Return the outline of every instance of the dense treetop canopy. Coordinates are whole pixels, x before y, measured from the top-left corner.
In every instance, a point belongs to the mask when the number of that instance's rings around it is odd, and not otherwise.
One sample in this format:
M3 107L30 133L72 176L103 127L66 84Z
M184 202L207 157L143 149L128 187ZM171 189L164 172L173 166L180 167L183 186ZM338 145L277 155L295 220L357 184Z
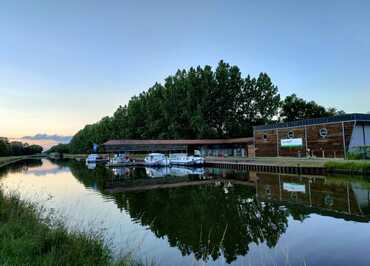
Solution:
M277 87L266 73L260 73L257 77L247 76L243 78L239 68L220 61L217 68L213 70L211 66L198 67L185 70L178 70L175 75L168 76L163 84L157 83L147 90L131 98L127 105L119 107L112 116L105 117L95 124L87 125L75 135L68 146L59 146L58 149L75 153L83 153L91 151L92 143L100 144L110 139L174 139L227 138L253 136L253 126L269 123L280 119L280 115L285 120L291 120L313 116L333 115L335 111L331 109L327 110L313 102L306 102L293 95L288 97L282 102Z
M317 104L316 102L312 101L305 101L304 99L300 98L295 94L286 97L284 101L281 104L280 118L284 121L292 121L304 119L316 118L332 116L341 114L345 113L343 111L339 111L334 108L326 108Z

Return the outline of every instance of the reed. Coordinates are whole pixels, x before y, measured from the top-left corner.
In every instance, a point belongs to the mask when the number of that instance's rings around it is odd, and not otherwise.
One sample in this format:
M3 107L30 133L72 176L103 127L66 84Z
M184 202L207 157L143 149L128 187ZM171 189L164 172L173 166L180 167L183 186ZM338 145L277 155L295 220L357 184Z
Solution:
M68 230L65 225L50 214L46 213L45 209L35 204L20 199L19 195L15 193L4 195L0 187L0 265L123 265L140 265L142 264L134 260L132 256L126 256L121 259L117 259L113 258L112 249L105 243L102 232L81 232Z

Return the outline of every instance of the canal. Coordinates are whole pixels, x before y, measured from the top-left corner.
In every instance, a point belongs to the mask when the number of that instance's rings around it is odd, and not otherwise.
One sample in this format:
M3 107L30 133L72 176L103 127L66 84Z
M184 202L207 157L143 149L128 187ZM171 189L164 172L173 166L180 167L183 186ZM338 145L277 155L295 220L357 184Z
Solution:
M238 171L229 169L205 168L194 169L177 167L167 168L124 168L108 169L101 166L87 165L74 161L51 161L45 159L19 162L0 169L0 183L4 191L16 191L22 198L42 205L59 217L73 230L102 232L106 240L112 247L116 255L131 253L142 261L159 265L347 265L370 265L370 183L364 178L317 176L301 176L282 174Z

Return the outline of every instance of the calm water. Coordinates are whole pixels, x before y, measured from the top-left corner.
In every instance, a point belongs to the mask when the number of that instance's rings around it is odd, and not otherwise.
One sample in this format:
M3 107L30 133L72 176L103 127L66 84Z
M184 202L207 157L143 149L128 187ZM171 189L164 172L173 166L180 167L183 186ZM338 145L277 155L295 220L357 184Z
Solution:
M38 202L59 213L70 227L80 230L91 228L103 230L107 240L113 245L116 253L132 251L141 259L152 261L160 265L370 265L370 184L364 179L337 178L318 176L299 176L214 169L163 168L159 169L131 168L107 169L103 167L88 167L75 161L53 162L46 160L35 160L15 164L0 171L0 181L7 191L18 190L23 198Z

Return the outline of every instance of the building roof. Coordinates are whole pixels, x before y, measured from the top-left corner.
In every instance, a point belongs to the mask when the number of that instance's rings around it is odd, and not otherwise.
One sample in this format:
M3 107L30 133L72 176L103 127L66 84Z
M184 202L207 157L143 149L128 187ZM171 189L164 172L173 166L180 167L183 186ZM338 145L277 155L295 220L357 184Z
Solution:
M329 117L317 118L300 120L289 122L282 123L278 123L267 125L256 126L254 130L265 130L283 128L300 127L308 125L322 124L327 123L344 122L353 121L366 122L370 122L370 114L343 114L345 115L340 115Z
M228 144L253 143L253 138L234 138L232 139L195 139L161 140L156 140L152 139L144 140L124 139L116 140L110 140L106 142L103 144L104 146L119 145L175 145L199 145L222 144Z

